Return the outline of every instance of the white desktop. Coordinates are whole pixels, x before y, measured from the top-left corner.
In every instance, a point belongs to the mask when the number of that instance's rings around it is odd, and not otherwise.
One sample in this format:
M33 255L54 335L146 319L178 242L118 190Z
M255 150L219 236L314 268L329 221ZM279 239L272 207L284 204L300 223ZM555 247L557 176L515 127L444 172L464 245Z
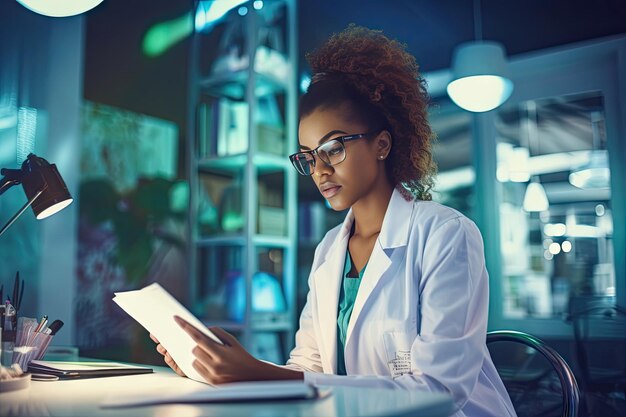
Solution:
M167 416L186 417L212 416L247 417L263 416L288 417L311 416L343 417L352 416L400 416L445 417L452 414L452 397L443 394L414 391L345 387L320 387L321 397L314 399L278 401L247 401L231 403L149 405L132 407L104 408L103 404L119 396L153 397L157 393L185 395L200 390L215 389L209 386L177 375L167 367L154 367L155 373L139 375L54 381L50 382L32 381L29 388L0 394L0 415L7 417L54 416L80 417L121 416L138 417L142 416L163 417Z

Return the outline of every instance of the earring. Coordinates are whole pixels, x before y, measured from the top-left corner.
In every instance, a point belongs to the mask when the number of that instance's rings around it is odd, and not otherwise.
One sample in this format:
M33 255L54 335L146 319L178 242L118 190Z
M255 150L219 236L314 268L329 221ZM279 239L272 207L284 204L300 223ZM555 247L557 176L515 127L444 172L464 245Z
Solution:
M384 159L384 157L385 156L381 155L380 154L379 159L383 160L381 159Z

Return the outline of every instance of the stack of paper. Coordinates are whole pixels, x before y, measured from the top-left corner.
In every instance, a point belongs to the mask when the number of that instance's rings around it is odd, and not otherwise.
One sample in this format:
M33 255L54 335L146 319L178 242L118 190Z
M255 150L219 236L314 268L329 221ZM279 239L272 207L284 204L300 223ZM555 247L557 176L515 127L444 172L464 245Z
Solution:
M154 335L169 353L180 368L188 377L197 381L207 383L204 379L194 368L192 364L195 358L191 351L196 345L192 338L174 321L175 314L187 321L217 343L224 344L208 328L156 282L140 290L115 293L114 301L149 332Z

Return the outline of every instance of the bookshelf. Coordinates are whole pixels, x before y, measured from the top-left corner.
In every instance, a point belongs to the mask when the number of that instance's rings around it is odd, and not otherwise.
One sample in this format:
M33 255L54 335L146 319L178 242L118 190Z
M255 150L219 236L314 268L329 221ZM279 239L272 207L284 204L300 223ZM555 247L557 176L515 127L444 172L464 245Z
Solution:
M296 20L296 0L271 0L262 2L246 2L227 13L221 21L207 30L196 30L191 43L190 78L190 110L188 150L190 193L188 242L189 250L191 310L209 326L219 326L233 333L252 354L261 359L284 362L294 342L296 322L297 179L287 157L297 147ZM211 2L198 2L198 8L207 9Z

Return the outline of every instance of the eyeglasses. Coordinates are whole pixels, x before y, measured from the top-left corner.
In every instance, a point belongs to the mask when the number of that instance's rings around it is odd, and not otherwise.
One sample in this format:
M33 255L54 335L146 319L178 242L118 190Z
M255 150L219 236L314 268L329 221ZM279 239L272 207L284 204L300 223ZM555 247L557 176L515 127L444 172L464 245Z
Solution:
M317 155L325 164L332 166L336 165L344 161L346 157L345 143L354 140L362 138L372 134L373 132L358 134L341 136L328 141L322 144L313 150L300 152L290 155L289 157L295 169L302 175L309 176L313 174L316 162L314 156Z

